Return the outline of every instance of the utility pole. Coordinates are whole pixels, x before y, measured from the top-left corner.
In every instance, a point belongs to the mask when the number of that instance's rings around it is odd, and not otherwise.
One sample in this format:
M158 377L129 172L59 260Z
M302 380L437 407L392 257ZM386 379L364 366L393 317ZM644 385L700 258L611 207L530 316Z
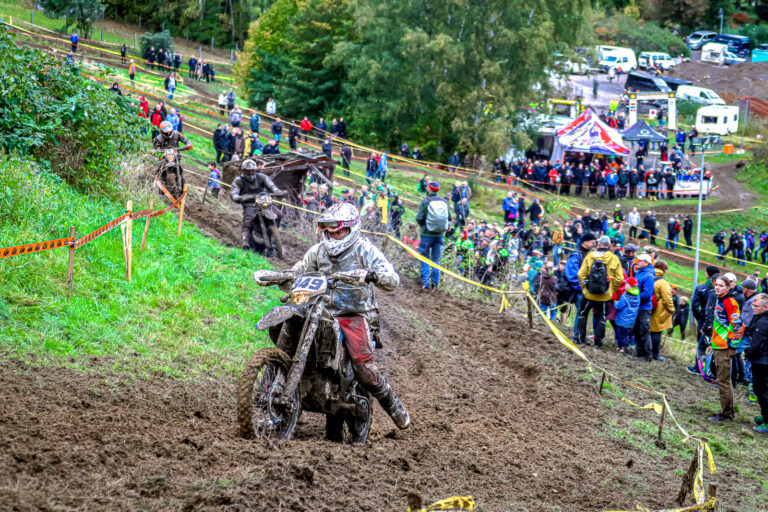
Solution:
M722 34L723 28L723 22L724 12L722 8L720 8L718 12L720 23L719 33Z
M698 199L697 220L695 254L693 285L693 289L694 293L698 283L699 262L700 250L701 224L702 207L704 174L704 166L706 149L705 138L701 137L700 139L702 143L701 162L699 177L700 183L699 195ZM695 330L693 315L691 315L691 325Z
M749 99L745 100L745 111L742 128L741 147L742 151L744 147L744 143L745 131L748 119L749 103Z

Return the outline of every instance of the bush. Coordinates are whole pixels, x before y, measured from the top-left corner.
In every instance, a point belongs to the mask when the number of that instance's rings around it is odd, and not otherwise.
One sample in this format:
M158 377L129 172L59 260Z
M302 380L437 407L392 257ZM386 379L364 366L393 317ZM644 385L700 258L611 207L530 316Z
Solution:
M17 47L7 30L0 28L0 76L4 77L3 93L0 97L0 151L34 157L43 168L47 168L78 187L92 191L111 192L117 189L116 177L123 156L137 153L141 146L140 129L144 122L138 117L136 109L128 98L117 96L95 80L80 75L77 67L67 65L50 55L34 49Z
M759 25L749 24L743 26L738 29L737 34L749 37L753 45L754 46L765 43L768 43L768 25L760 23Z
M174 50L174 43L173 38L168 30L152 34L148 32L140 36L139 43L142 57L146 58L150 48L160 49L161 48L165 50L170 49L173 54Z

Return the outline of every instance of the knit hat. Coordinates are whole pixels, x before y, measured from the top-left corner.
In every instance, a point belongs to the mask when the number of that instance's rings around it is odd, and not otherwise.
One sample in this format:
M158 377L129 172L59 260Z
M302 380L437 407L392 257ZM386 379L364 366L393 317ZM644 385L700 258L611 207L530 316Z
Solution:
M597 239L594 234L587 232L589 233L584 234L581 240L581 242L595 241Z
M428 185L428 190L436 192L439 191L440 187L439 183L435 181L430 181Z

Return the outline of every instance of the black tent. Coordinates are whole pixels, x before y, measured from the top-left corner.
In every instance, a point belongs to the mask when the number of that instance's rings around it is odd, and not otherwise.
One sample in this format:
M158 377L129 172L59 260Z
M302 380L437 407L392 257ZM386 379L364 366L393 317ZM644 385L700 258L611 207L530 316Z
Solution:
M658 133L654 130L643 120L640 120L620 134L624 141L639 141L662 142L668 141L667 137Z

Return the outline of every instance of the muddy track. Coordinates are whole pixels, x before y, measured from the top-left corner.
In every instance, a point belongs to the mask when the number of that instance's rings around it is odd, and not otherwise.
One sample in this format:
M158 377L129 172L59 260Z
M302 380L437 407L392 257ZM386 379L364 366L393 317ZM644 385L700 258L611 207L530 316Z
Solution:
M162 377L140 381L109 371L109 361L92 360L96 373L86 373L0 361L0 386L5 391L0 412L0 510L201 510L404 511L407 493L416 493L428 502L456 494L474 495L481 511L593 511L634 506L636 500L653 508L670 505L679 484L673 472L689 462L672 456L653 460L624 440L606 436L604 424L645 415L627 407L615 410L601 405L593 385L583 380L584 367L547 333L530 330L512 316L500 316L495 307L482 302L462 300L441 292L423 293L407 278L396 294L380 294L385 345L376 358L414 416L413 429L399 433L377 405L370 441L363 446L344 446L323 441L323 418L304 414L295 440L281 443L239 439L235 419L236 378L183 382ZM188 207L188 216L229 246L239 244L238 211L225 204L201 203L193 194ZM286 236L290 262L302 254L308 245Z

